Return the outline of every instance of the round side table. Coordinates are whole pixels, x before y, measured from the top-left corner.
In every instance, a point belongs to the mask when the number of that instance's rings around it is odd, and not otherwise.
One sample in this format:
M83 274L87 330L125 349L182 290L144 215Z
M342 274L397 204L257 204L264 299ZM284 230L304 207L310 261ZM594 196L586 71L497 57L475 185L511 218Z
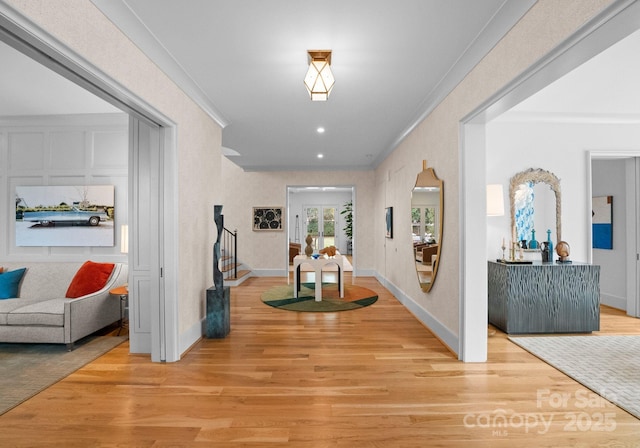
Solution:
M128 305L128 288L126 284L121 286L117 287L110 290L109 293L114 296L119 296L120 302L120 327L118 331L118 336L124 328L126 324L125 322L128 321L127 315Z

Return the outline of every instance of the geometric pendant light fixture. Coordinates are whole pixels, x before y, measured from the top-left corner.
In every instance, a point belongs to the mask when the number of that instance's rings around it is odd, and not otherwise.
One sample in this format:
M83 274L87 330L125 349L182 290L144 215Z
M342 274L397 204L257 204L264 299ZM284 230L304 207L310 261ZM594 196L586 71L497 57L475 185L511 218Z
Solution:
M304 82L312 101L327 101L335 80L330 68L331 60L331 50L308 50L309 60L309 68L305 77Z

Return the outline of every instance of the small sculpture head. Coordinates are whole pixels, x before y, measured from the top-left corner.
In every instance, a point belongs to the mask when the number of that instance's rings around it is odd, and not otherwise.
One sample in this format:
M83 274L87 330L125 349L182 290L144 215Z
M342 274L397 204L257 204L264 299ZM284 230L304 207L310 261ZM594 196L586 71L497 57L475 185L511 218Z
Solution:
M556 246L556 252L560 258L561 261L564 261L568 259L570 252L570 248L568 243L564 241L560 241Z

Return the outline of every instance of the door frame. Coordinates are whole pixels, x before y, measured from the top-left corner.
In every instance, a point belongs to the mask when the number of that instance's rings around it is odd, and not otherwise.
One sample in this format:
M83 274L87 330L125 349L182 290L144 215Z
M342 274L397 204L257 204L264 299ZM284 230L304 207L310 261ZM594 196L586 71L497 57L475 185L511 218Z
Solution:
M487 358L487 248L486 219L477 220L482 216L486 216L486 156L485 125L490 121L619 41L639 29L640 13L640 2L633 0L616 0L556 47L461 119L459 123L459 184L460 222L459 231L460 239L459 260L459 320L458 359L467 362L485 362Z
M353 219L352 240L352 253L353 277L357 277L357 258L356 243L357 233L356 218L357 214L356 209L356 185L327 185L319 186L314 184L312 185L289 185L285 186L286 192L286 208L287 236L284 242L286 245L285 272L288 272L289 264L288 249L289 241L293 241L292 239L295 231L289 223L291 223L291 199L290 195L292 189L311 187L328 187L347 188L351 190L352 212ZM301 250L304 252L305 243L304 242L304 237L300 235ZM342 208L339 204L336 210Z
M592 206L591 202L593 182L592 177L593 168L592 163L594 159L600 160L615 159L632 159L634 163L632 169L626 168L626 188L627 198L625 206L627 211L626 218L626 247L636 249L627 251L626 258L626 312L628 316L640 317L640 277L639 273L640 265L638 258L640 251L640 171L640 150L593 150L587 151L586 179L588 183L585 187L588 192L587 198L589 211ZM592 247L591 217L586 217L589 221L588 230L588 246ZM593 263L593 249L589 249L587 262Z
M157 174L164 178L164 184L158 198L164 210L175 210L177 203L177 195L175 187L177 183L177 155L176 124L161 112L80 55L7 4L0 2L0 39L12 47L132 116L158 127L159 136L156 150L163 154L165 164L158 168L164 170ZM153 361L178 361L180 357L179 348L177 295L177 279L178 269L177 262L178 226L177 217L165 213L158 224L163 233L159 243L163 246L159 252L164 255L164 260L160 259L153 280L159 284L164 284L163 301L158 297L154 297L153 310L148 310L153 330L152 343L149 349ZM129 258L135 256L137 235L131 233ZM130 173L130 181L137 182L134 174ZM161 275L165 281L161 283Z

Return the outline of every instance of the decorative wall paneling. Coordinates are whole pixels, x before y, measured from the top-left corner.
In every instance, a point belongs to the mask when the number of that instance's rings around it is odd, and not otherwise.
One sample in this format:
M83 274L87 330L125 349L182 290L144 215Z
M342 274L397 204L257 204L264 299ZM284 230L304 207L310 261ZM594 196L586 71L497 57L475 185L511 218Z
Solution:
M4 118L0 119L0 220L0 259L13 260L25 259L76 260L122 257L122 261L126 261L126 256L120 253L120 224L128 222L127 192L128 188L128 116L124 114L94 114L86 115L51 116ZM115 243L113 247L19 247L15 246L14 206L16 186L49 185L115 185Z

